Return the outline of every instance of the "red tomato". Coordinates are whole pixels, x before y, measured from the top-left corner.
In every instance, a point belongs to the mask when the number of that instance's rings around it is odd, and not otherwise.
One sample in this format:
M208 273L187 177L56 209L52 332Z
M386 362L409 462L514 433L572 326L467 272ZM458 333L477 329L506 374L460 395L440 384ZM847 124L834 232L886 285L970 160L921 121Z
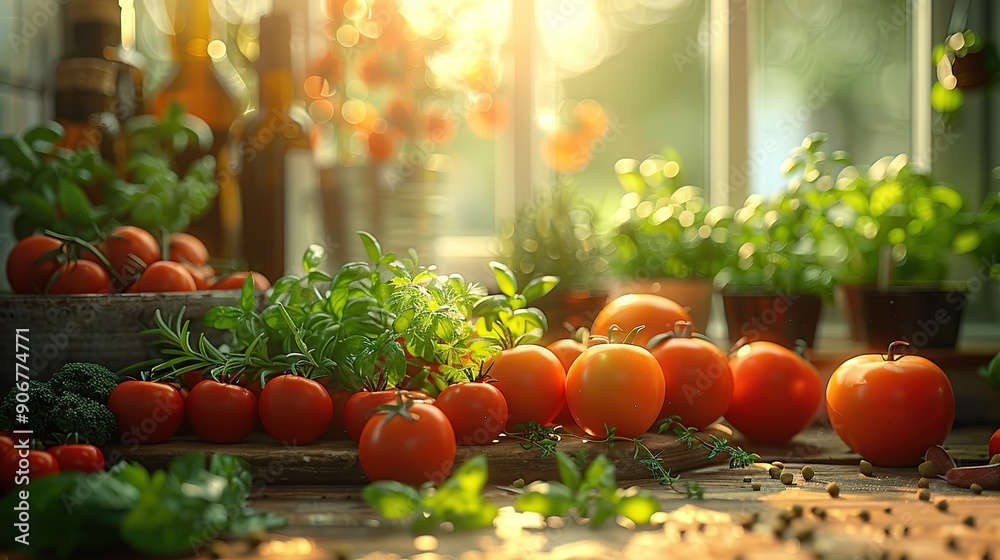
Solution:
M990 459L995 455L1000 454L1000 429L998 429L992 436L989 442L988 449L988 453Z
M777 444L786 442L808 425L814 418L822 402L823 394L822 384L815 368L801 356L782 346L768 341L757 341L740 347L730 361L730 367L733 379L733 396L729 407L724 415L726 420L750 440L767 444Z
M204 377L203 372L199 370L195 370L184 373L181 377L182 382L183 386L189 389L193 388L196 385L205 380Z
M355 393L347 390L337 389L332 389L328 385L324 385L330 397L333 404L333 413L331 421L325 433L325 438L333 440L347 440L351 439L348 434L345 414L347 402Z
M227 384L209 379L200 382L191 389L186 401L186 413L195 432L204 440L211 443L238 443L247 437L256 426L258 414L256 397L246 388L231 384Z
M617 436L635 437L645 432L654 424L663 405L664 393L664 377L656 360L644 347L628 344L600 344L587 349L571 366L566 378L566 399L570 410L577 424L593 437L602 437L606 435L606 427L615 427Z
M100 265L90 261L80 260L75 262L66 262L55 272L56 276L49 287L48 294L86 294L111 293L111 279L107 271Z
M489 383L474 382L454 384L444 389L435 400L434 404L443 411L451 423L458 445L489 445L503 430L508 420L508 408L503 394Z
M456 440L452 426L445 414L435 406L428 403L407 403L408 415L379 411L367 422L359 442L359 459L364 472L369 481L392 480L417 486L429 481L440 483L450 474L454 464L456 452Z
M302 445L312 442L324 434L331 420L333 413L333 405L329 395L321 384L314 380L299 376L287 374L267 380L263 388L259 401L259 416L265 431L273 438L285 444L294 445Z
M397 402L397 389L379 391L361 391L354 394L345 402L344 415L344 423L346 431L351 440L358 442L365 426L377 407Z
M214 272L212 268L208 266L197 267L188 263L181 263L184 267L191 275L196 287L196 290L208 290L211 286L211 279L214 274Z
M665 382L665 397L659 417L663 418L673 415L680 416L681 424L701 430L717 421L727 410L732 399L733 389L733 379L727 356L715 345L704 339L691 337L690 325L677 327L676 336L668 337L650 350L662 369Z
M170 261L157 261L147 267L138 280L136 289L140 292L150 293L171 292L190 292L198 289L190 272L181 264Z
M7 260L6 267L7 278L14 293L19 294L38 294L43 293L53 273L60 267L57 258L50 258L39 260L45 253L59 249L62 244L59 240L43 235L32 235L22 239L15 244Z
M559 360L567 373L572 364L586 348L585 344L573 339L559 339L547 345L547 348L553 352ZM552 422L553 425L560 425L565 429L573 431L579 430L565 400L564 401L561 408Z
M171 261L179 263L187 263L199 267L205 266L209 258L209 253L207 248L201 240L194 236L187 233L177 232L169 235L169 257Z
M170 384L147 381L131 380L119 384L112 392L108 401L108 407L116 419L122 443L127 445L163 443L175 435L184 421L184 401L179 390Z
M0 435L0 458L8 451L14 448L14 442L12 438L6 435Z
M38 450L16 449L10 449L0 459L0 486L5 490L10 490L18 486L27 484L31 480L36 480L43 477L58 474L59 466L54 457L47 452Z
M155 238L147 231L134 226L121 226L114 229L106 239L100 243L97 247L108 260L113 270L124 276L130 276L127 270L137 270L142 268L136 266L136 258L147 266L161 259L161 254L159 246Z
M89 444L63 444L48 448L46 451L51 454L58 464L60 472L77 471L87 473L104 471L105 463L104 456L99 448Z
M681 305L665 297L653 294L626 294L617 298L605 306L598 314L593 323L592 331L595 335L606 336L612 325L617 325L626 333L638 326L644 326L643 330L639 332L634 341L636 345L645 346L654 335L672 331L677 321L692 321L690 315Z
M530 420L542 425L548 425L553 421L565 401L566 383L566 376L562 366L557 357L545 347L533 345L524 345L504 350L488 362L486 371L496 381L495 386L504 395L508 408L508 417L506 431L521 431L520 426L527 426Z
M897 343L891 343L887 355L875 354L862 355L847 360L834 371L826 391L827 410L834 430L851 449L874 464L886 467L904 467L918 465L929 447L942 444L949 433L954 419L955 401L951 385L945 373L932 362L920 356L908 355L900 357L896 352Z
M210 289L215 290L241 289L248 274L253 274L254 289L260 291L270 289L271 284L265 276L258 272L234 272L217 281L211 285Z

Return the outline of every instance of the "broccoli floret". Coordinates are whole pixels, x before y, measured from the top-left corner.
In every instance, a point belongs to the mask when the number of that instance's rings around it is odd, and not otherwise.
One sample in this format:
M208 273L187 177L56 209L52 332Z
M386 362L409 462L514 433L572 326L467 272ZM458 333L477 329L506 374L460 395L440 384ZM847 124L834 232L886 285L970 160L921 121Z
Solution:
M117 431L117 425L114 416L106 406L92 399L70 392L64 392L56 397L55 403L47 415L49 434L78 434L79 441L99 445L104 444L112 438Z
M51 427L49 422L50 412L58 398L49 383L42 381L30 381L27 393L27 400L18 401L17 396L20 392L13 386L0 405L0 427L8 431L18 429L33 430L37 436L49 433ZM18 421L17 406L21 401L28 409L23 414L28 420L27 424Z
M51 380L53 389L57 392L71 392L101 403L106 403L111 393L118 384L118 376L100 364L75 362L66 364L55 373Z

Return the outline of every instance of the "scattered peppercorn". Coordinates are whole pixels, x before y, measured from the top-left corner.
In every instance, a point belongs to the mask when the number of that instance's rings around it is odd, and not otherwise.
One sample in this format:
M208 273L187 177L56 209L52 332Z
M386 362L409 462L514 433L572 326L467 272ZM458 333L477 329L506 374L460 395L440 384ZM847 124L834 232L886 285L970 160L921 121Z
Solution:
M774 479L779 479L781 474L781 468L780 468L776 466L773 466L769 468L768 472L771 478Z
M927 488L922 488L917 494L918 498L923 501L929 501L931 497L931 491Z
M1000 463L1000 453L996 454L994 454L991 458L989 464L993 464Z
M984 489L981 485L977 483L973 483L972 485L971 483L970 489L973 493L978 495L982 493Z
M789 471L783 471L780 475L780 481L783 483L781 484L790 485L793 483L794 477L793 473Z
M938 476L939 473L935 465L932 461L925 461L919 465L918 470L921 476L928 478L932 478Z
M873 465L869 461L865 460L861 460L859 464L859 471L863 476L869 477L873 475Z
M780 469L784 469L785 466L783 462L779 461L773 461L772 464L772 466L778 467Z
M794 518L802 517L804 509L802 505L798 504L794 504L790 507L789 511Z
M864 522L869 522L871 518L871 515L869 511L865 509L863 509L858 512L858 517Z
M922 477L918 480L917 484L917 488L929 488L929 480L926 478Z
M948 503L946 499L940 499L942 500L938 500L935 504L935 507L940 511L944 512L948 511Z
M975 517L971 515L966 515L962 517L961 522L963 524L970 527L974 527L976 523L975 521Z
M522 488L525 486L525 482L522 478L518 478L511 483L511 486L515 488Z
M827 485L826 489L828 493L831 497L836 498L840 495L840 490L839 485L835 482L831 482Z
M813 467L807 465L807 466L802 467L801 472L802 476L805 481L810 481L815 475L815 471Z
M826 517L826 511L824 508L817 506L813 506L810 511L813 515L819 519L824 520Z
M753 482L751 485L752 490L755 491L760 491L761 489L761 483L759 482Z

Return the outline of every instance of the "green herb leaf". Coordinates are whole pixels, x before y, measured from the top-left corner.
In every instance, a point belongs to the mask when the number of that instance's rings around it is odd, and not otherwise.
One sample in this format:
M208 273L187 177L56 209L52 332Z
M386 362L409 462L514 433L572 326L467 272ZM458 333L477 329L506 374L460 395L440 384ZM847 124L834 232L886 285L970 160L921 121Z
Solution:
M219 306L208 310L202 318L202 323L209 327L221 330L231 330L236 328L243 313L241 309L233 307L223 307Z
M574 504L574 491L565 485L555 482L534 482L525 487L525 492L515 500L515 508L520 511L538 513L545 517L566 515Z
M253 274L248 274L241 288L240 307L243 311L248 313L254 311L256 307L256 303Z
M522 293L523 298L527 302L535 301L543 297L552 291L560 283L560 278L556 276L540 276L534 278L527 283Z
M367 503L377 510L379 514L389 519L403 519L410 516L420 510L421 498L416 489L409 485L394 481L377 481L366 486L362 491L362 496Z
M616 505L615 510L617 514L625 517L638 524L648 524L653 514L661 511L661 505L657 499L649 493L641 492L629 495L628 490L625 495Z
M380 262L383 255L381 247L379 243L375 237L369 233L364 231L358 231L357 233L361 239L365 252L371 262L376 263Z
M555 451L559 475L563 484L575 491L580 487L582 480L581 472L575 460L561 451Z
M5 137L0 139L0 154L15 168L21 171L28 172L32 172L37 169L39 163L37 158L34 153L25 141L18 138Z
M499 288L504 295L511 297L517 293L518 287L516 278L512 271L505 265L497 261L492 261L488 264L493 271Z
M325 248L318 244L310 244L304 253L302 261L302 266L307 273L317 270L325 257Z
M32 147L36 147L36 143L53 143L65 137L65 130L63 126L55 121L44 121L24 133L23 138L25 144Z

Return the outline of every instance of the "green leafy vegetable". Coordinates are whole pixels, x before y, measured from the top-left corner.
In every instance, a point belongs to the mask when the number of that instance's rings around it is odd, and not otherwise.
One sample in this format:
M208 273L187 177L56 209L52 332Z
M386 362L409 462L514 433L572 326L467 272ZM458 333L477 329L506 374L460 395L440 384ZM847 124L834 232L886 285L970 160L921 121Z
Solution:
M286 519L276 514L254 512L245 505L251 489L250 466L242 459L222 454L213 455L207 466L204 454L194 453L176 458L165 470L150 473L140 465L122 463L108 472L88 474L65 473L32 481L30 486L32 520L30 545L20 549L31 554L43 554L67 557L82 553L109 552L126 546L141 554L155 556L172 556L190 552L208 544L224 532L240 534L259 529L269 529L283 525ZM15 526L8 524L0 528L0 536L8 543L14 543ZM17 493L9 493L0 504L11 512L19 500Z

